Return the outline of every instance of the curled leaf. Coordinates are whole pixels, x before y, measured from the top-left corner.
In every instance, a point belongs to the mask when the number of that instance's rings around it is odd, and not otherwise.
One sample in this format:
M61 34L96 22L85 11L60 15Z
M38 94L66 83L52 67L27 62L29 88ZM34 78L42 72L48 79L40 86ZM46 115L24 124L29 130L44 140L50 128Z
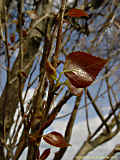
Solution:
M61 134L55 131L54 131L52 132L51 132L43 136L43 138L45 141L51 145L61 148L67 147L71 145L67 143L64 138Z
M68 11L68 15L71 17L77 17L78 18L83 16L87 17L86 16L88 17L88 15L85 11L80 9L73 8Z
M40 160L44 160L49 156L50 152L50 148L49 148L45 150L40 157Z
M67 56L66 59L64 67L64 72L66 76L74 87L77 88L85 88L87 87L93 82L100 71L108 61L108 60L103 59L99 57L93 56L91 54L83 52L73 52Z

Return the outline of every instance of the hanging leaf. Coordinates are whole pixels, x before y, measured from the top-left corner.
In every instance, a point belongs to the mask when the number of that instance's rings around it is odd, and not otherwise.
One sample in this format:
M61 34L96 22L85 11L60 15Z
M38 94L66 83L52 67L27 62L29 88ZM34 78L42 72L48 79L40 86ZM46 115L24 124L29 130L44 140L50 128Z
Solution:
M52 80L56 80L56 70L48 60L46 60L46 66L45 64L46 70L46 72L49 80L51 81Z
M78 18L83 16L87 17L86 16L88 17L88 15L85 11L80 9L73 8L68 11L68 15L71 17L77 17Z
M39 18L38 14L37 13L35 10L27 10L26 12L31 19L35 20Z
M77 88L83 88L87 87L93 82L100 71L108 61L108 60L103 59L99 57L93 56L91 54L83 52L74 52L70 54L66 57L66 59L64 67L64 71L66 76L74 87Z
M40 157L40 160L44 160L49 156L50 152L50 148L49 148L45 150Z
M51 145L61 148L67 147L71 145L67 143L64 138L61 134L55 131L54 131L52 132L51 132L43 136L43 138L45 141Z

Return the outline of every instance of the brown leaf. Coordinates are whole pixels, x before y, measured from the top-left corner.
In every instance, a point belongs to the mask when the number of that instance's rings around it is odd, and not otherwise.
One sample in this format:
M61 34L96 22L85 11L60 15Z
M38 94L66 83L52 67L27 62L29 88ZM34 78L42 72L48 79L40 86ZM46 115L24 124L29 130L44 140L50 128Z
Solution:
M100 71L108 61L108 60L103 59L99 57L93 56L91 54L83 52L73 52L66 57L66 61L64 66L64 70L65 74L71 83L75 88L85 88L87 87L93 82Z
M77 17L78 18L84 16L88 16L88 15L85 11L80 9L73 8L68 11L68 15L71 17Z
M52 132L51 132L43 136L43 138L45 141L51 145L61 148L67 147L71 145L67 143L64 138L61 134L55 131L54 131Z
M50 148L49 148L45 150L40 157L40 160L44 160L49 156L50 152Z

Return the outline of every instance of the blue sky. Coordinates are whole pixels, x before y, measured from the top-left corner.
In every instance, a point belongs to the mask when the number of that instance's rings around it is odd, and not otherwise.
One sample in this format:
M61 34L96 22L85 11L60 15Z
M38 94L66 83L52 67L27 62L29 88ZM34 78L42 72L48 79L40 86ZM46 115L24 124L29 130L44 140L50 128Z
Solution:
M84 141L87 137L87 131L85 117L85 111L84 109L80 109L77 114L77 118L75 124L73 128L73 131L70 143L73 145L70 147L68 147L68 150L62 160L65 160L72 159L72 158L75 154ZM90 159L90 157L92 157L96 156L104 158L112 149L118 143L118 139L120 139L120 134L118 134L115 138L99 147L87 155L89 156L84 158L86 159L84 160ZM62 119L56 120L54 122L45 132L46 133L50 131L57 131L63 134L64 136L65 127L67 123L69 116ZM89 115L90 121L91 130L95 130L95 128L97 128L101 122L92 106L88 106ZM106 97L106 95L102 96L97 102L100 108L100 110L105 116L109 111L108 105L109 107L108 101ZM62 110L59 114L58 116L62 116L63 115L71 112L73 107L74 101L74 97L66 104L65 104ZM41 151L42 151L48 147L52 148L52 151L50 157L46 160L51 160L54 155L54 154L56 151L56 147L49 146L48 144L43 141L43 143L41 146ZM93 98L95 95L97 90L98 84L92 85L88 88L92 91ZM31 98L34 91L35 86L32 88L31 88L28 94L26 102L27 101ZM4 86L5 82L5 72L3 72L2 77L2 86ZM20 159L21 160L23 160L26 154L27 150L25 150ZM83 97L81 102L80 107L84 105L84 97ZM106 86L104 83L102 90L101 88L101 91L105 90ZM110 80L113 82L115 78L114 78ZM37 72L33 75L36 76ZM100 74L99 76L96 78L100 78ZM120 98L120 95L117 96ZM70 0L68 1L73 1L71 0ZM102 104L101 102L102 100Z

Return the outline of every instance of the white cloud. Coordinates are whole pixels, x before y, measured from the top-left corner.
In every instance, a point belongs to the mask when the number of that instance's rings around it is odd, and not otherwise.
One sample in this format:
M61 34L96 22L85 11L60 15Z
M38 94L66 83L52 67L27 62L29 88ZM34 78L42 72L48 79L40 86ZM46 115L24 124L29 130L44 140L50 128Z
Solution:
M68 160L68 159L72 160L74 156L78 150L82 145L86 139L87 138L87 134L86 123L85 121L80 121L80 122L74 125L73 130L72 137L70 143L73 146L69 147L63 158L61 159L64 160ZM111 151L119 141L118 141L120 138L120 134L118 134L118 135L108 142L98 147L87 155L85 159L86 160L87 160L87 157L90 160L90 157L94 159L99 159L101 160L105 158L110 151L111 153ZM59 133L64 134L65 127L67 123L66 121L60 120L62 121L57 121L52 124L51 128L56 131L61 132ZM99 118L94 118L90 120L90 124L91 130L92 131L99 126L100 122ZM55 147L53 153L51 152L52 158L51 156L46 160L51 160L54 155L55 151Z
M86 139L87 137L86 122L84 121L80 121L74 125L71 139L70 144L72 144L72 146L70 147L68 147L68 149L63 158L61 159L64 160L68 160L68 159L72 160L74 156L78 150L82 145ZM104 159L105 156L113 149L115 145L119 143L120 135L119 133L118 135L108 142L98 147L87 155L84 159L85 160L92 160L96 159L100 160ZM67 120L56 120L51 126L50 128L46 130L46 132L50 132L50 130L59 132L64 135L65 128L67 124ZM51 148L51 153L47 160L52 160L56 151L58 151L58 148L51 146L42 140L42 143L40 147L41 154L45 149L50 148ZM100 122L99 118L92 118L90 121L91 132L92 131L96 129L94 128L97 128L101 122ZM25 151L24 153L19 160L25 159L26 153Z
M74 0L68 0L68 3L70 3L74 2Z
M78 150L83 144L86 139L88 134L87 131L86 127L86 123L87 122L83 121L84 114L84 110L81 110L78 114L79 117L77 117L77 123L74 124L72 135L70 143L71 144L73 145L70 147L68 147L67 151L62 159L63 160L68 160L68 159L72 160L74 156ZM84 159L85 160L96 159L100 160L104 159L105 155L106 157L108 153L111 152L111 151L118 142L119 144L120 134L117 135L117 136L108 142L98 147L87 155ZM65 118L60 120L55 120L53 123L45 132L56 131L57 131L64 135L64 134L68 119ZM58 151L58 148L51 146L42 140L42 143L40 147L41 154L45 149L50 148L51 148L51 153L47 160L52 160L54 156L56 151ZM101 122L99 118L95 117L90 119L90 126L92 133L101 123ZM69 103L65 105L62 113L64 114L72 111L71 105L72 107L71 100L70 103ZM22 155L20 159L19 160L25 159L27 151L25 151ZM33 94L33 90L31 90L30 93L31 96ZM62 115L61 113L58 115ZM31 98L31 97L32 96L28 97ZM96 157L98 158L95 158Z

